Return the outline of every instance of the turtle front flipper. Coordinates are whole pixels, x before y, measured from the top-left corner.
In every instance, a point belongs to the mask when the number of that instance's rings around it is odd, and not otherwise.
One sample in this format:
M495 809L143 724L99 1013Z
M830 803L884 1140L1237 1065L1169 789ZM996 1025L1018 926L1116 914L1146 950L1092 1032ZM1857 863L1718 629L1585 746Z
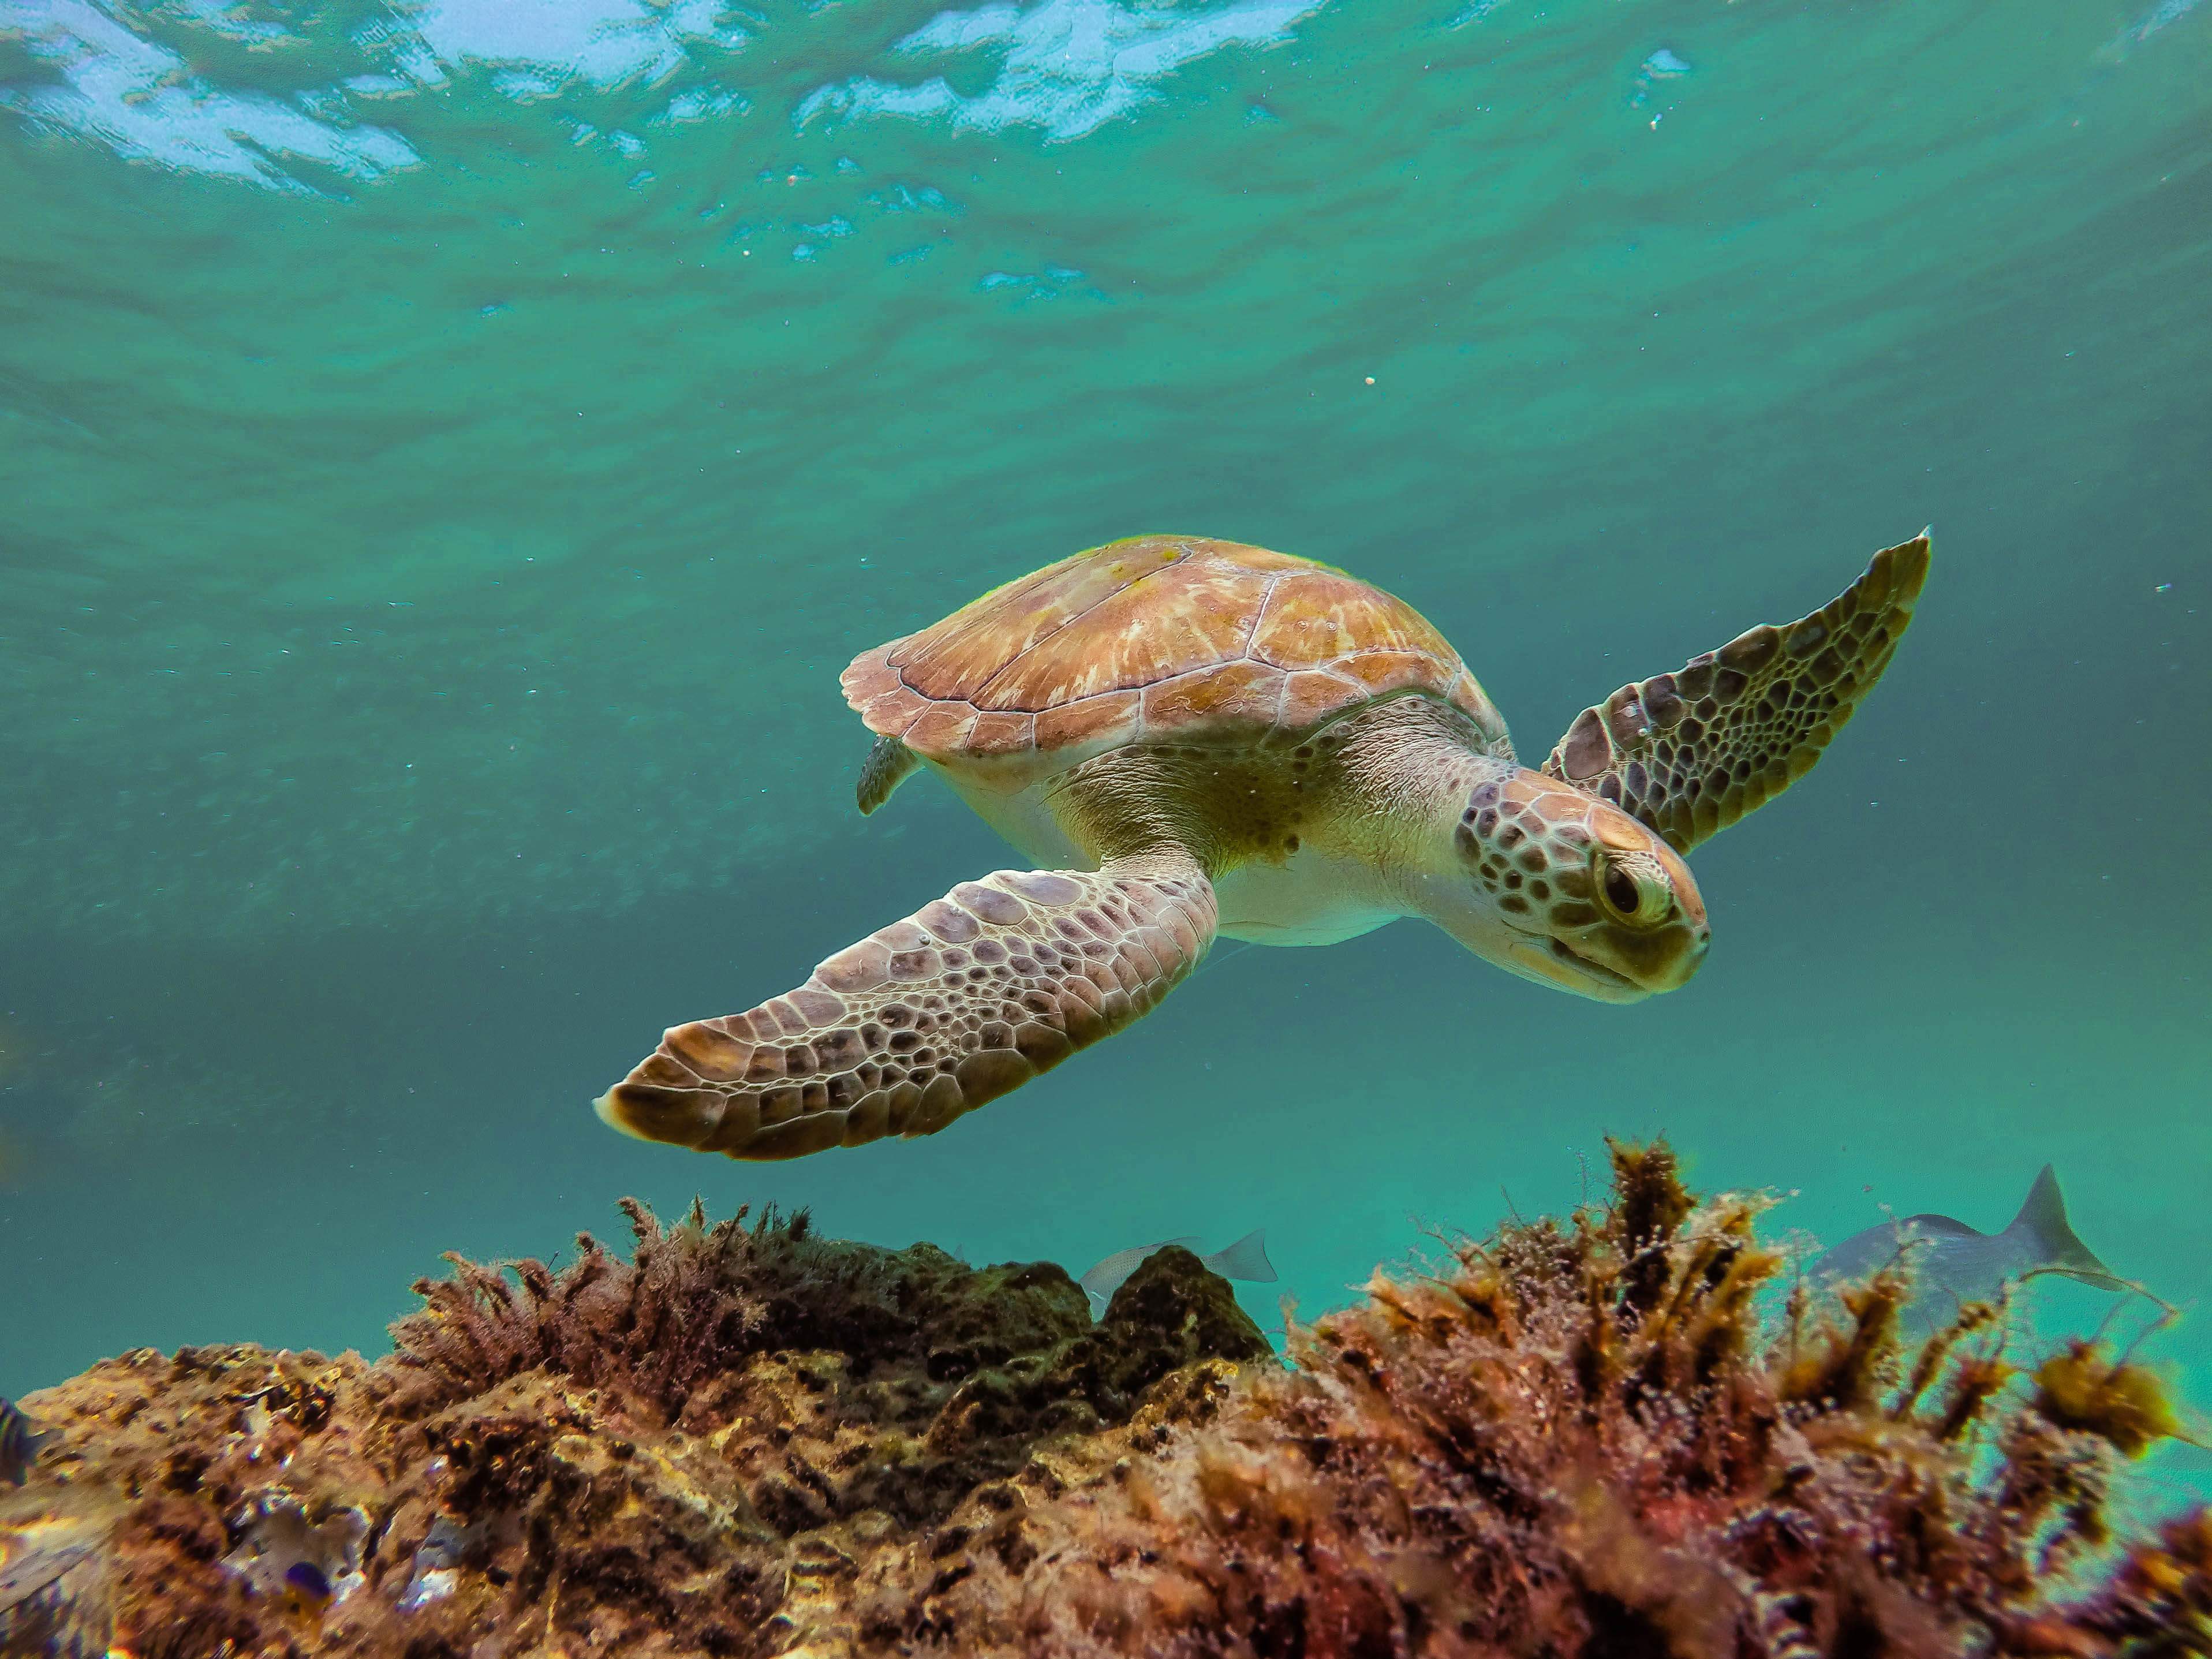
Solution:
M823 962L799 988L745 1012L672 1028L656 1051L594 1104L604 1121L631 1135L750 1159L790 1158L895 1134L934 1133L965 1112L1015 1088L1143 1015L1198 965L1213 936L1217 909L1212 886L1194 860L1177 852L1113 860L1097 872L1001 872L968 884Z
M1786 627L1758 626L1674 672L1626 686L1577 717L1540 769L1634 815L1681 854L1735 822L1802 778L1884 671L1911 616L1930 562L1930 536L1926 533L1877 553L1857 581L1821 609Z

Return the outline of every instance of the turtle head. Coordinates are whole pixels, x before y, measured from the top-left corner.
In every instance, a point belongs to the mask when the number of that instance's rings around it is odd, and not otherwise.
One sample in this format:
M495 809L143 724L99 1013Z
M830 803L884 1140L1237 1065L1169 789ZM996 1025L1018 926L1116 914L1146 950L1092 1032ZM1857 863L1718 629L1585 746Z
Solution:
M1521 975L1601 1000L1625 1002L1686 985L1704 959L1711 933L1695 881L1679 854L1642 822L1595 796L1531 769L1479 781L1467 794L1452 832L1454 882L1466 907L1438 920L1471 950Z

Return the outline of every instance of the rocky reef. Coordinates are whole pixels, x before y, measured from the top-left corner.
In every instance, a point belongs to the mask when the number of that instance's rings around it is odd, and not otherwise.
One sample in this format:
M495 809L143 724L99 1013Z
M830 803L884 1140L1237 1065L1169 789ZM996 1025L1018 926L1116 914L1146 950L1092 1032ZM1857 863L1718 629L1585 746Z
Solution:
M2177 1427L2149 1374L2086 1341L2014 1369L2002 1310L1978 1307L1918 1347L1897 1338L1903 1281L1881 1276L1819 1308L1803 1288L1761 1311L1787 1262L1757 1237L1758 1196L1693 1197L1665 1147L1616 1147L1610 1201L1453 1243L1427 1273L1377 1277L1358 1305L1293 1328L1287 1365L1195 1256L1172 1248L1148 1260L1094 1324L1082 1291L1051 1263L970 1268L925 1243L898 1252L814 1237L804 1215L664 1224L634 1203L629 1261L584 1237L568 1265L453 1263L378 1362L242 1346L127 1353L23 1403L59 1434L21 1491L0 1495L0 1652L176 1659L341 1655L372 1659L520 1659L520 1656L1246 1655L1754 1659L1974 1654L2157 1656L2212 1653L2212 1515L2117 1537L2112 1483L2124 1459Z

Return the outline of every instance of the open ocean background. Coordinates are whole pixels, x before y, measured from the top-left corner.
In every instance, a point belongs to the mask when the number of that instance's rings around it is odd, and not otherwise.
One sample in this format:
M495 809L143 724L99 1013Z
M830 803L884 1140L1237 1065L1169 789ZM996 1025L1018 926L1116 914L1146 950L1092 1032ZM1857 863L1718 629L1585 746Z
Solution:
M811 1206L829 1233L1082 1267L1129 1243L1266 1227L1283 1285L1242 1288L1266 1324L1282 1290L1314 1312L1422 1241L1417 1228L1571 1206L1607 1134L1670 1133L1701 1184L1795 1190L1776 1222L1834 1241L1895 1209L2001 1228L2049 1159L2090 1246L2177 1304L2212 1293L2212 3L1718 0L1045 0L940 12L940 2L0 0L0 1392L14 1396L127 1347L228 1340L374 1351L441 1253L554 1254L580 1228L620 1236L615 1198ZM1322 951L1248 951L1211 967L1136 1029L932 1139L749 1166L618 1139L587 1108L674 1022L740 1009L797 983L819 957L1013 855L930 779L863 822L851 796L868 739L836 687L848 659L1036 565L1120 535L1166 529L1251 541L1345 566L1417 605L1459 646L1535 758L1586 702L1836 593L1875 549L1935 526L1936 570L1890 675L1808 781L1695 855L1717 941L1692 988L1621 1009L1513 980L1415 922ZM2147 1345L2200 1408L2212 1407L2212 1310ZM2100 1316L2110 1298L2069 1288L2045 1298L2049 1326Z

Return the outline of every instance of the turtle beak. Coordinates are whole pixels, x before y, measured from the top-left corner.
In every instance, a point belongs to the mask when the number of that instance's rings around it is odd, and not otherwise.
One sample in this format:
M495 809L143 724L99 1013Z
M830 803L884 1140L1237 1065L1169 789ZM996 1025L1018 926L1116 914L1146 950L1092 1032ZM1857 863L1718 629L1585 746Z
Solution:
M1564 942L1510 926L1492 910L1474 910L1454 916L1431 918L1471 952L1526 980L1594 1000L1620 1003L1639 1001L1660 988L1639 983L1607 965L1583 956Z
M1510 945L1508 959L1501 964L1522 977L1597 1000L1616 1003L1641 1001L1659 988L1638 983L1607 966L1579 955L1569 945L1558 939L1516 933Z

